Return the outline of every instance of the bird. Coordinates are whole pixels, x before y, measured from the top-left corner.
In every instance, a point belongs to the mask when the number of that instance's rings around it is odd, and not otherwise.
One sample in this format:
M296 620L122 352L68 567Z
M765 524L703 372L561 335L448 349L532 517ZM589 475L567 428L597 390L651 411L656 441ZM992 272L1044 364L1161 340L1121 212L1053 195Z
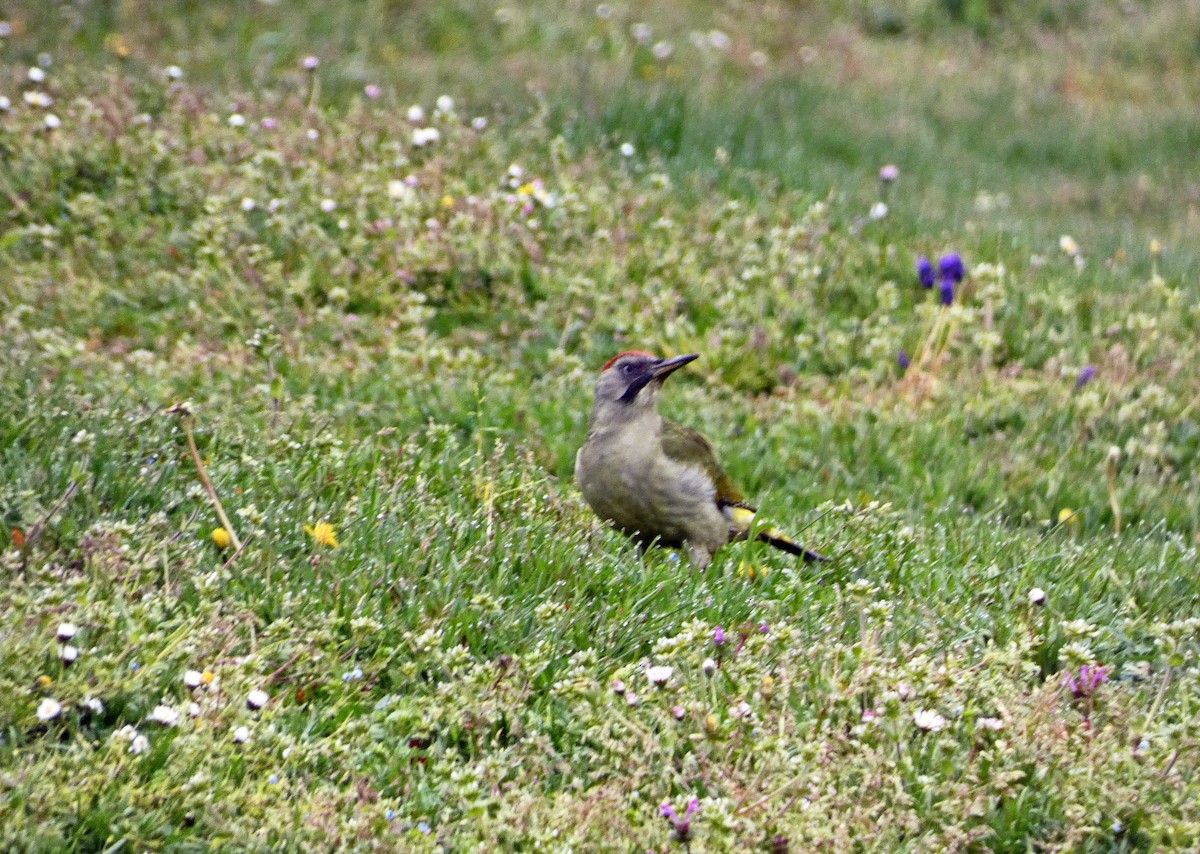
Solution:
M663 359L647 351L628 350L607 360L596 382L586 441L576 454L576 480L585 501L598 516L638 542L643 549L653 544L685 550L700 571L708 567L715 552L727 543L749 537L756 511L722 468L712 443L699 431L662 417L657 407L665 379L700 356L696 353ZM828 561L827 557L806 548L770 526L757 529L756 539L808 561Z

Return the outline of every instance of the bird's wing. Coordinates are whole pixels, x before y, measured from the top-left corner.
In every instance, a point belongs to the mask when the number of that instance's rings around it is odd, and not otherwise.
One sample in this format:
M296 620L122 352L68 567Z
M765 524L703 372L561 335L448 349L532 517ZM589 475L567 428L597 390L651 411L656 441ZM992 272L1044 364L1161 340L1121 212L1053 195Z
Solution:
M723 505L735 504L739 505L743 503L743 497L740 491L721 467L717 459L715 450L710 442L705 436L695 429L664 419L662 438L662 448L666 456L678 462L699 468L707 474L715 486L717 503Z

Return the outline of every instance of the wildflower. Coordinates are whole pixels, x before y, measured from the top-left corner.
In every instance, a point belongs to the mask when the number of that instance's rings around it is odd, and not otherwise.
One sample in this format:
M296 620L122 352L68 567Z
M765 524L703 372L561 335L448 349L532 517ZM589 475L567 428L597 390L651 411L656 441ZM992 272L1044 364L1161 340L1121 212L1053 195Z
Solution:
M312 55L308 55L302 61L302 66L305 71L314 71L319 67L320 61L318 57Z
M1097 370L1091 365L1086 365L1080 372L1077 378L1076 383L1077 388L1081 388L1088 384L1094 377Z
M657 687L664 687L673 675L673 668L666 665L651 666L646 668L645 673L648 680Z
M688 802L684 815L680 817L669 802L664 802L660 808L662 816L672 823L673 835L674 839L679 842L688 842L691 838L690 822L693 815L699 811L700 806L698 798L694 796Z
M722 646L726 643L726 634L723 626L719 625L715 627L713 635L713 644L719 647Z
M76 646L69 644L64 644L60 650L60 659L67 665L74 663L78 658L79 654L79 650Z
M913 714L914 724L920 729L929 732L938 732L944 729L947 724L946 718L934 711L926 709L922 709Z
M412 140L415 147L423 147L428 144L436 142L440 139L440 133L437 128L429 127L413 129Z
M622 156L627 158L632 157L635 153L635 148L630 142L625 142L620 145L619 150Z
M236 728L232 735L232 739L235 743L239 744L247 742L250 738L250 731L248 727L243 725Z
M888 214L889 210L888 205L882 201L878 201L871 206L868 215L869 219L876 221L883 219Z
M879 175L879 179L881 183L888 184L895 182L899 176L899 171L898 167L892 164L888 164L880 168Z
M161 704L155 707L147 718L149 720L167 727L174 726L178 721L180 716L177 710L167 705Z
M962 282L965 277L966 269L963 261L961 257L958 253L949 253L939 258L939 269L943 279L949 279L956 285Z
M1109 681L1108 668L1103 665L1085 665L1081 666L1077 676L1069 671L1064 674L1063 685L1072 695L1076 699L1084 699L1092 697L1101 685Z
M320 210L325 213L331 213L336 209L337 205L336 201L330 198L323 198L319 204Z
M59 641L64 643L74 638L78 630L77 626L70 622L64 622L59 625L56 631L56 636Z
M1044 605L1047 600L1047 594L1041 587L1033 587L1028 594L1028 599L1030 604L1038 606Z
M705 675L711 677L717 668L717 662L711 657L704 660L701 666Z
M364 88L364 92L367 98L374 100L380 98L382 94L382 89L376 84L367 84Z
M927 289L932 288L935 281L935 271L929 259L925 256L919 256L917 263L917 269L918 279L921 285Z
M45 81L46 77L46 73L42 68L36 67L30 67L27 72L28 80L35 83L40 83Z
M443 94L436 99L435 106L437 111L443 114L449 114L453 112L454 108L454 100L449 96Z
M312 525L306 525L304 529L313 539L316 545L321 546L328 546L336 549L340 547L335 530L331 523L323 521Z
M410 122L416 124L425 122L426 116L425 112L421 106L415 104L410 106L406 112L406 119Z
M269 700L269 695L264 691L260 689L253 689L247 696L246 702L248 707L252 710L257 710L266 705Z
M227 530L223 527L217 527L212 530L210 536L215 545L220 549L224 549L229 547L231 543L231 539Z
M39 720L48 722L59 717L63 710L61 703L51 697L46 697L41 700L36 710L36 714Z
M1074 238L1069 235L1062 235L1059 240L1059 246L1061 251L1068 256L1076 256L1079 252L1079 247Z
M241 128L246 124L246 120L244 116L235 112L228 117L228 124L232 127Z

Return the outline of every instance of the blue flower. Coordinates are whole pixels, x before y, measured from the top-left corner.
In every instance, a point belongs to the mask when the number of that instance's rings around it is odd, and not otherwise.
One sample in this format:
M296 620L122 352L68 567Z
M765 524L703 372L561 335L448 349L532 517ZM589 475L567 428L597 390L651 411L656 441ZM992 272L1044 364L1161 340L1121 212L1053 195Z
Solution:
M935 271L929 259L925 256L921 256L917 262L917 273L920 284L925 288L932 288L935 280Z
M940 291L940 301L942 305L947 306L951 305L954 301L955 295L955 282L951 277L943 275Z
M1077 388L1081 388L1089 383L1094 378L1096 371L1094 367L1090 365L1086 365L1080 372L1077 378L1076 383Z
M942 275L943 279L950 279L956 285L962 282L966 274L965 266L961 257L958 253L949 253L939 258L939 268Z

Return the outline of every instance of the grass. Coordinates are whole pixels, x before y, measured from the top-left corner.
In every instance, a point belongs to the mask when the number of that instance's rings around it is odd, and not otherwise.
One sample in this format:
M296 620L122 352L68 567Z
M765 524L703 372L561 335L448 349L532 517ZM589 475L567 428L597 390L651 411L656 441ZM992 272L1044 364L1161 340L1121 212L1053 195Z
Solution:
M0 363L0 692L0 839L7 850L527 849L1156 850L1197 846L1196 565L1200 507L1194 187L1194 5L1148 3L1124 10L1043 3L1033 21L1000 4L839 5L819 10L670 3L645 10L653 38L639 45L631 11L438 4L308 5L82 4L8 15L0 120L4 358ZM713 437L732 475L775 522L836 559L815 570L747 543L730 547L701 575L664 550L642 554L591 516L572 483L596 366L627 346L704 355L667 385L665 408ZM916 256L962 252L971 271L949 308L916 283ZM216 515L187 446L187 429L244 549L219 547ZM42 51L53 55L46 82L27 78ZM877 169L896 162L901 179L881 187ZM1100 664L1109 680L1091 685L1080 671ZM417 147L412 130L427 125L440 137ZM330 523L337 548L305 531ZM672 668L662 687L646 675L651 664Z

